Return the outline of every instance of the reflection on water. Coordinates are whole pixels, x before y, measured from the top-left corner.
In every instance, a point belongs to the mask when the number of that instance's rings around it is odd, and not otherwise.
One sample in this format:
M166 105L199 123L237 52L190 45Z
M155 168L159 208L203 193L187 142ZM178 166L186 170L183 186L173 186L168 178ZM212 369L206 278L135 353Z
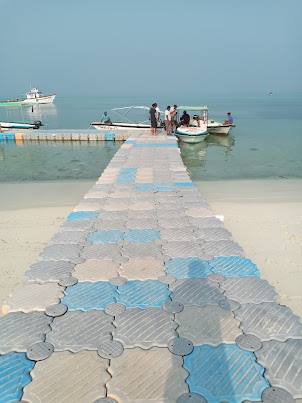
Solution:
M39 105L32 105L32 107L28 108L25 109L25 113L27 120L31 122L31 121L40 120L43 124L43 119L44 121L53 122L53 123L57 122L58 111L56 105L54 104L47 104L43 105L37 104ZM55 123L53 126L55 127Z
M184 163L187 167L204 167L207 161L206 156L208 147L222 147L224 152L226 156L230 155L235 144L235 138L231 135L226 136L216 135L209 135L204 141L200 143L194 144L185 143L180 141L179 146L181 151L181 155Z

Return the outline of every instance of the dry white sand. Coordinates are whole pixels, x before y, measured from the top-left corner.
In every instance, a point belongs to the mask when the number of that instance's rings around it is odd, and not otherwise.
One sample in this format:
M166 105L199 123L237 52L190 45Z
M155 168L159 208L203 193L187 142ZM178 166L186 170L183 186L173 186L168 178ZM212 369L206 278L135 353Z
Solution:
M202 182L196 184L216 214L223 214L225 218L225 227L231 231L235 240L244 248L246 258L250 258L257 265L262 277L274 285L281 296L281 302L291 308L294 312L302 317L302 224L302 180L253 180L244 181ZM21 286L23 274L36 259L39 252L43 249L74 207L92 185L92 182L42 182L44 183L1 184L0 215L0 273L1 277L0 292L0 306L14 288Z

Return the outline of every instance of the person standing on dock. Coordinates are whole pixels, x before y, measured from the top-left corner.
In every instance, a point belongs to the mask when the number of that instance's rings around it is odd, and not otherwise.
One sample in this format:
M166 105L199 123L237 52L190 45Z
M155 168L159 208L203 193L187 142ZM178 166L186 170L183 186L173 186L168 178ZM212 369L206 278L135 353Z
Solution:
M160 110L156 102L155 105L157 115L158 123L160 120Z
M230 112L228 112L227 115L227 121L226 119L224 124L227 124L232 125L233 123L233 119Z
M151 135L155 135L156 137L156 131L158 119L156 111L156 104L154 103L150 109L149 112L149 118L151 125Z
M170 106L167 106L165 113L165 124L167 135L171 135L172 133L171 116L170 110Z
M102 117L101 123L110 124L112 123L108 114L107 115L107 111L104 111L104 115Z
M172 132L174 128L177 124L177 105L173 105L175 106L171 107L170 111L171 115L171 124Z

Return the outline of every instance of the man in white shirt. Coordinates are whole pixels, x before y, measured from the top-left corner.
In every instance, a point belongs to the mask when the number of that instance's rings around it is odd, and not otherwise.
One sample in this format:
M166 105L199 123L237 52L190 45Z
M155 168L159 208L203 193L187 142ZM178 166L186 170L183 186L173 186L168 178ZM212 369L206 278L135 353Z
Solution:
M156 108L157 119L158 117L158 123L160 119L160 110L157 105L157 103L155 103L156 107L155 110Z
M167 106L167 108L165 112L165 124L167 135L171 135L172 134L171 117L170 110L170 106Z
M177 123L177 105L174 105L174 106L170 108L171 120L171 126L172 130L173 130Z

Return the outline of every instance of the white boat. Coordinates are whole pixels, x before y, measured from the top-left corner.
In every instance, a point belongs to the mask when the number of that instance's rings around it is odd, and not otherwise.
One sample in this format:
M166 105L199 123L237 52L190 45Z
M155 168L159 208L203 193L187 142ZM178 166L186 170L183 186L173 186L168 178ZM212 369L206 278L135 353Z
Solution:
M196 125L190 125L189 127L185 126L177 126L175 132L175 136L181 141L188 143L199 143L203 141L208 136L208 132L207 125L203 122L207 121L207 114L208 110L207 107L201 107L181 106L177 108L177 111L196 111L200 112L200 117L196 118Z
M218 134L226 136L233 127L237 127L235 125L225 124L221 122L213 120L208 119L207 121L207 125L208 131L210 134Z
M41 91L37 88L32 88L30 92L26 93L27 98L22 101L22 103L27 104L46 104L53 103L56 94L55 94L44 96Z
M115 121L110 124L106 123L96 122L91 123L92 126L98 130L129 130L138 129L144 131L150 131L149 112L150 108L143 106L128 106L130 107L115 108L110 110L120 116L123 119L127 122L115 122ZM126 117L130 111L135 110L135 109L140 110L147 112L148 119L137 123L135 123ZM162 129L162 126L158 126L156 130Z
M22 123L4 122L0 122L1 130L21 129L39 129L40 126L43 126L41 121L36 121L32 124Z

